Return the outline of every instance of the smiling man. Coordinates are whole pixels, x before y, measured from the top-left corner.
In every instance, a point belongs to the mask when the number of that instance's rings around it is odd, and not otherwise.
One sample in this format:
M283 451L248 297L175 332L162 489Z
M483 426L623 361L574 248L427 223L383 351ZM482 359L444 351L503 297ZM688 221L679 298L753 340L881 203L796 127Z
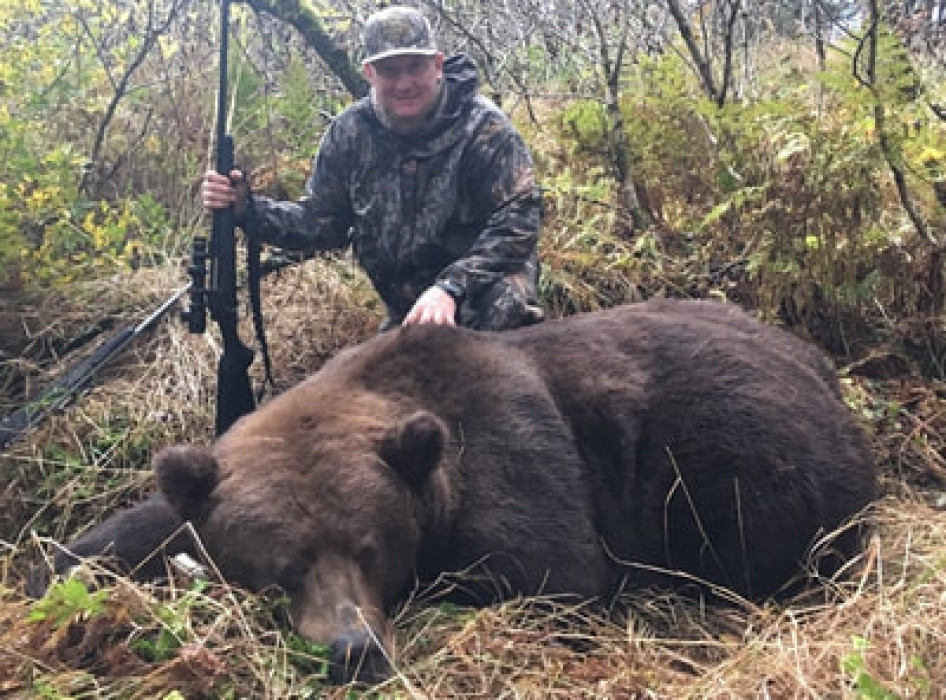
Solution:
M435 48L427 21L417 12L409 8L393 7L377 13L367 23L364 35L366 57L362 62L365 75L372 87L372 105L376 114L391 130L406 134L422 129L435 104L442 94L441 87L444 63L444 54Z
M419 323L456 324L495 331L530 324L543 319L536 300L538 238L541 221L541 195L535 182L532 161L525 143L502 112L480 93L476 64L465 54L446 58L436 46L429 23L417 9L395 5L369 16L363 31L363 71L371 86L370 95L349 107L336 118L322 139L303 198L295 202L277 201L251 193L237 171L229 179L211 171L204 176L202 203L210 209L234 204L239 222L248 236L290 250L327 250L351 246L388 309L383 329Z

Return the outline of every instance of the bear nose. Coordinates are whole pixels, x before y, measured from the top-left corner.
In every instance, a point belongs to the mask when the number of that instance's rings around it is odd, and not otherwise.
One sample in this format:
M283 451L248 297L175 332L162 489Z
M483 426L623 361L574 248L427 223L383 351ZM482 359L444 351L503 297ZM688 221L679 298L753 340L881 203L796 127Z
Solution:
M356 681L371 684L379 682L387 678L391 670L383 651L366 632L352 631L341 634L330 644L330 659L329 676L332 683L343 684Z

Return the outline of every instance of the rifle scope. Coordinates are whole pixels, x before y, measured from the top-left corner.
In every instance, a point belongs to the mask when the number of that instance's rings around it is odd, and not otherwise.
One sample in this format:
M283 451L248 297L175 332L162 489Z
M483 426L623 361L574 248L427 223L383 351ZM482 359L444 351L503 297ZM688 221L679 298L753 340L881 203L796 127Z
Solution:
M206 321L207 313L206 296L207 292L206 285L208 253L208 243L206 237L200 236L195 236L192 243L191 264L186 268L192 281L189 293L190 304L188 309L181 312L181 319L188 324L188 328L191 333L200 334L206 332Z

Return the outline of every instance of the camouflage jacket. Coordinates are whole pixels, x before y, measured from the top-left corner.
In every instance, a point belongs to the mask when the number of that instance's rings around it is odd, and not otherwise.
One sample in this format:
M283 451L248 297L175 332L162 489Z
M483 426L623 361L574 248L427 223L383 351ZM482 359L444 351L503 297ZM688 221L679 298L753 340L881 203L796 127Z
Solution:
M445 60L443 92L430 124L417 134L399 136L379 122L368 96L354 104L336 118L322 139L304 195L298 202L285 202L254 195L242 225L248 235L289 250L327 250L350 246L388 308L390 322L399 323L423 291L436 282L447 282L462 293L461 324L495 329L522 325L542 318L535 304L537 271L536 250L541 218L541 195L535 183L531 157L523 140L499 109L478 93L478 74L473 60L462 55Z

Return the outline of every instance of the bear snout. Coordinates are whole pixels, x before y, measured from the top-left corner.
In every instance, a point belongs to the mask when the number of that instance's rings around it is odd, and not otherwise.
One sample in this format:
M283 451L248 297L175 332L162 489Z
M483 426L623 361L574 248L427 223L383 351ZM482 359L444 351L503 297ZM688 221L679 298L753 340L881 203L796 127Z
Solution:
M297 633L311 642L327 646L330 652L329 678L334 683L360 682L371 683L383 680L391 674L388 651L394 647L391 622L381 606L376 591L364 578L356 564L326 554L307 574L305 589L292 596L291 611L292 621Z
M390 676L391 669L384 650L380 648L373 637L366 631L353 630L344 633L333 640L330 646L330 655L329 678L332 683L339 684L358 682L372 684L380 682Z

